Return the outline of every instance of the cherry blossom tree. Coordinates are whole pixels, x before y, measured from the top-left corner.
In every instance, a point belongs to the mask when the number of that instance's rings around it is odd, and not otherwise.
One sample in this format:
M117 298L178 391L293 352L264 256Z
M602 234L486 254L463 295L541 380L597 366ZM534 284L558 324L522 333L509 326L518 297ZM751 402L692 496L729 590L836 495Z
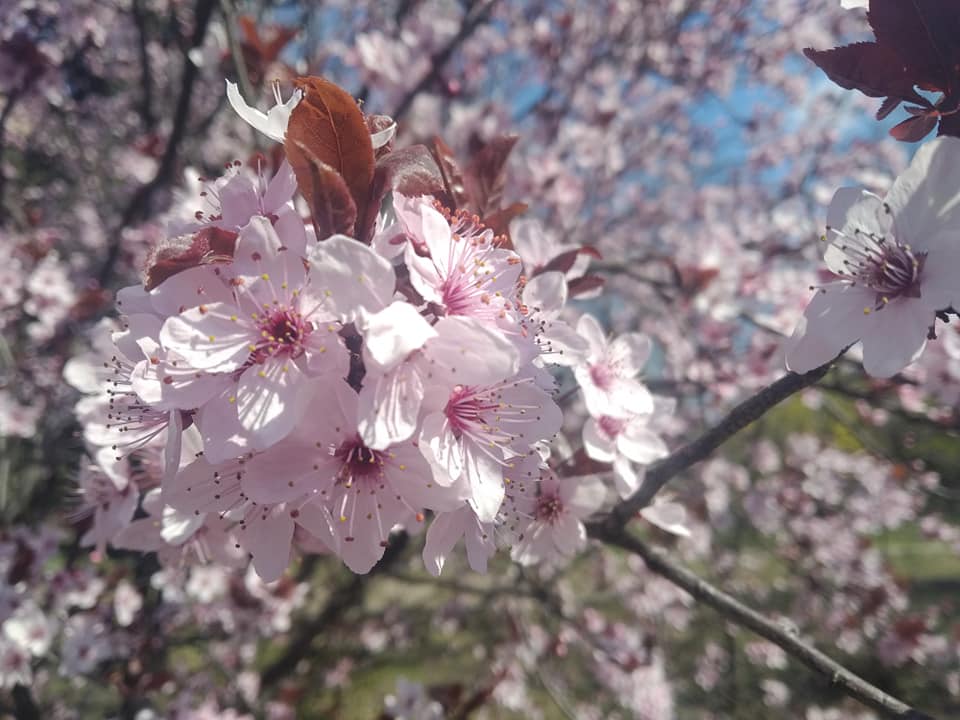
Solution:
M0 27L0 236L8 257L0 286L0 682L0 712L18 717L353 717L944 718L960 711L960 644L954 604L960 540L955 440L960 380L955 267L960 239L960 26L956 1L717 0L633 1L400 0L371 3L2 0Z

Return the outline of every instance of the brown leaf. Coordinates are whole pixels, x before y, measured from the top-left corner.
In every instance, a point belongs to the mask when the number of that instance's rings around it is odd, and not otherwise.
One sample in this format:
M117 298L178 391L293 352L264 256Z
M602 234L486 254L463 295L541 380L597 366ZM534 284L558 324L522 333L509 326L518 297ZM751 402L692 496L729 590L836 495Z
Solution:
M350 193L358 216L363 218L374 172L374 155L368 127L360 110L352 96L337 85L319 77L307 77L295 79L294 84L304 93L304 97L292 112L286 133L285 148L288 159L295 172L300 189L309 202L317 195L312 187L314 174L320 163L326 165L340 175Z
M526 203L515 202L508 206L497 211L487 215L483 220L484 224L492 230L496 236L503 237L505 241L501 242L501 246L510 249L514 248L509 233L509 225L512 220L526 212L529 207Z
M583 246L562 253L553 258L542 268L533 274L536 275L545 272L557 271L565 273L572 268L578 256L582 254L588 255L596 259L602 259L602 255L595 248L588 246Z
M918 142L928 135L930 131L936 127L939 120L939 114L935 112L921 112L899 123L889 130L890 135L898 140L906 142Z
M307 183L302 183L298 173L298 183L310 207L312 219L318 240L323 240L335 234L354 235L358 213L357 207L343 178L334 168L320 160L303 143L295 143L299 151L303 153L306 163L306 171L309 175Z
M571 298L586 294L598 288L602 288L605 284L604 278L598 275L585 275L568 282L568 295Z
M358 228L357 237L364 242L369 242L374 232L376 219L382 200L388 192L395 191L410 197L425 195L438 195L444 191L444 181L441 172L429 150L424 145L415 145L388 154L378 161L367 205L367 212Z
M472 208L483 217L500 209L502 196L506 181L506 164L509 156L518 139L516 135L502 135L485 144L473 157L467 167L464 179L471 200Z
M156 247L147 263L144 280L145 290L151 290L170 277L180 272L199 265L230 260L233 256L238 233L213 226L209 226L198 231L185 243L176 237Z
M292 38L296 36L299 29L274 25L265 28L271 37L267 42L261 37L255 19L249 16L241 16L238 20L244 37L243 41L254 49L264 63L273 62Z
M448 198L439 198L450 210L465 209L470 205L470 197L467 191L463 173L451 148L440 137L434 137L431 152L442 174L445 189Z

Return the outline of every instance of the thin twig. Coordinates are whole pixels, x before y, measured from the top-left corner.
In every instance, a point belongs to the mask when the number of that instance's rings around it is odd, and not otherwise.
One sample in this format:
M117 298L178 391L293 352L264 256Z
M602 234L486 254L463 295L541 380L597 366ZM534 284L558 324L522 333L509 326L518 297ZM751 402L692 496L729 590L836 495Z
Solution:
M5 210L5 194L6 178L3 167L4 163L5 147L5 132L8 119L12 113L15 104L19 96L19 89L13 88L9 92L0 115L0 228L4 225L7 214Z
M771 620L669 559L663 550L651 547L621 528L606 527L593 529L594 536L609 544L620 547L642 558L649 569L683 589L697 600L709 606L736 624L749 629L776 645L814 671L826 677L848 696L889 717L905 720L934 720L931 716L925 714L876 687L801 639L784 625Z
M151 180L136 191L122 215L119 225L113 232L107 255L97 276L101 287L109 286L121 250L123 229L134 222L144 219L148 215L153 194L160 188L170 183L174 177L179 148L186 134L195 85L200 71L190 57L190 50L201 47L217 0L198 0L195 8L193 34L183 54L183 69L181 87L174 115L173 126L155 175Z

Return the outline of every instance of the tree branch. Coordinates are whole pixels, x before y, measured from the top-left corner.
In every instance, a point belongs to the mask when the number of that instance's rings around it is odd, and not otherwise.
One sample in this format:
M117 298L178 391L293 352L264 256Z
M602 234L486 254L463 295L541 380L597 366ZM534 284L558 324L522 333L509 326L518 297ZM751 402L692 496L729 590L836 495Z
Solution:
M139 39L139 51L141 74L141 80L143 96L140 105L140 112L146 132L151 132L156 127L157 119L153 109L153 75L149 49L149 42L147 20L143 5L143 0L133 0L131 9L134 21L137 28Z
M0 111L0 228L9 214L5 210L5 198L6 176L4 171L5 139L6 124L12 112L19 95L19 90L16 88L12 88L7 95L2 111Z
M615 507L604 523L612 527L622 527L641 509L647 506L658 492L676 475L709 456L718 447L738 432L759 418L776 405L799 391L812 385L825 376L832 365L833 361L804 374L790 373L774 382L734 408L715 426L696 439L676 450L667 457L650 467L641 486L635 493Z
M155 176L136 191L122 215L119 225L114 231L105 260L97 276L101 287L109 285L116 264L119 259L122 240L122 229L132 223L146 218L149 213L150 201L157 190L171 182L174 176L179 148L186 134L194 88L200 70L192 61L188 53L203 44L211 17L217 0L197 0L194 15L194 27L190 41L184 50L181 88L174 115L173 126Z
M626 550L641 557L649 569L683 589L697 600L709 606L731 621L756 633L776 645L814 671L826 677L848 696L889 717L905 720L934 720L930 717L874 686L825 654L800 639L798 635L764 616L683 567L672 562L664 551L647 545L622 528L595 527L590 530L593 537Z
M409 109L417 95L430 86L439 76L442 70L456 49L474 33L476 29L488 19L498 0L485 0L479 7L473 8L466 15L457 34L442 48L432 56L430 69L402 99L392 114L393 119L398 121Z
M12 690L12 696L14 704L14 717L18 720L40 720L42 715L40 710L33 698L29 687L17 683Z

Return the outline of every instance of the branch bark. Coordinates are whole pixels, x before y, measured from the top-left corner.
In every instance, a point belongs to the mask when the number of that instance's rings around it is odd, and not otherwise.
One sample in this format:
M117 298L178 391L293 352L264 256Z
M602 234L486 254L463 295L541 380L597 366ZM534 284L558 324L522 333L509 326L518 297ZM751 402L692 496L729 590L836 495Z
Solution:
M801 639L798 635L763 615L669 559L663 550L651 547L621 528L594 526L591 530L591 536L624 549L642 558L649 569L683 589L697 600L712 608L731 621L756 633L779 647L812 670L827 678L848 696L881 713L885 716L902 720L935 720L930 716L879 689Z

